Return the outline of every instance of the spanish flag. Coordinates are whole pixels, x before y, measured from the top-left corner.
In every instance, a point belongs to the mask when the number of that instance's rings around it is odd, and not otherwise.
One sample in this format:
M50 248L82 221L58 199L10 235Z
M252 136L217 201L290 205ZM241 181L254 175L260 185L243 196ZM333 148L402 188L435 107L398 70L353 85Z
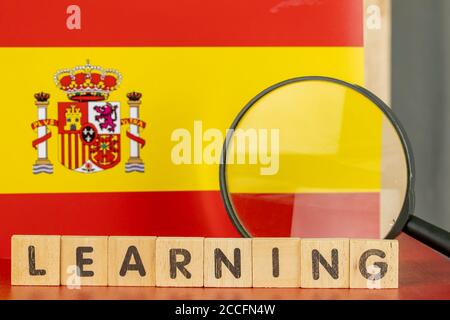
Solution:
M0 46L2 105L2 122L0 128L0 210L2 218L0 225L0 257L9 257L9 237L14 234L148 235L169 236L211 236L233 237L238 235L225 210L220 196L218 166L200 161L180 165L171 160L171 154L175 144L172 134L176 129L186 129L194 134L194 124L201 120L203 129L218 128L224 133L243 106L264 88L289 78L312 75L322 75L362 84L364 79L363 12L362 0L254 0L248 1L206 0L172 1L159 0L97 1L79 0L75 6L68 0L44 0L36 2L19 0L0 2ZM208 142L200 139L200 147Z

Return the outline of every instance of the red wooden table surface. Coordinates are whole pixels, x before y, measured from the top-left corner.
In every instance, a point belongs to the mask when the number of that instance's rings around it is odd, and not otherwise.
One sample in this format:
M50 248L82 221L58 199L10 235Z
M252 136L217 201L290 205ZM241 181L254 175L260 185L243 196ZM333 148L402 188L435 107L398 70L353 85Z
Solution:
M402 234L398 239L400 243L399 289L379 290L355 289L241 289L227 288L223 289L183 288L126 287L83 287L79 289L69 289L65 287L10 287L10 260L0 260L0 299L171 299L262 299L266 300L289 299L441 299L450 300L450 259L436 252L419 242L406 235Z

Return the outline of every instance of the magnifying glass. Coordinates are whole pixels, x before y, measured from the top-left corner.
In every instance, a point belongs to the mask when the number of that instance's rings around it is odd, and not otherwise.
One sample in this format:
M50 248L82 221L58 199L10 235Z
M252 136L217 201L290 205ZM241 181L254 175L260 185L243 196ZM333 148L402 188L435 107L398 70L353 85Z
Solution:
M339 237L379 239L396 237L404 228L414 208L414 169L411 148L405 132L400 123L389 107L373 94L363 88L336 79L321 77L303 77L285 81L266 89L249 102L237 116L228 132L223 149L220 170L221 193L228 213L235 226L244 237L295 237L322 238Z

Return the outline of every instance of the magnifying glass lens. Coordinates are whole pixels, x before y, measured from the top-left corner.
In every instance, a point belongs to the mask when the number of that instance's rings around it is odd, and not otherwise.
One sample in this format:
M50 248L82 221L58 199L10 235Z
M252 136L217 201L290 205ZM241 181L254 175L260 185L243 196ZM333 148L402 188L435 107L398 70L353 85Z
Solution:
M368 97L356 88L338 82L321 80L309 80L288 83L269 90L253 100L236 120L233 129L229 134L225 153L224 192L229 204L228 211L243 234L255 237L340 237L385 238L391 231L402 211L408 188L408 164L403 143L398 131L389 117L377 104L376 100Z

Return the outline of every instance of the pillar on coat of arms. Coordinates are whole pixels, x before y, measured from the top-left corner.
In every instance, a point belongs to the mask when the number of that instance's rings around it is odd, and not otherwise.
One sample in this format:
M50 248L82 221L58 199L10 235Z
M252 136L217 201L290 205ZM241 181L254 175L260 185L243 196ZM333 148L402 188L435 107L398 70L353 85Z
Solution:
M48 149L47 140L50 138L51 134L48 130L45 122L47 119L47 109L49 102L50 94L41 92L34 95L35 99L36 99L35 104L37 108L38 119L37 120L37 139L33 141L33 145L37 151L37 159L33 167L33 173L36 174L45 173L49 174L53 173L53 165L48 158Z
M140 148L145 144L144 140L140 136L140 127L142 127L141 121L139 119L139 109L141 104L141 100L142 94L137 92L132 92L127 94L129 109L130 122L129 131L127 134L128 138L130 138L130 153L129 158L125 166L125 172L129 173L134 172L144 172L144 163L140 157Z

